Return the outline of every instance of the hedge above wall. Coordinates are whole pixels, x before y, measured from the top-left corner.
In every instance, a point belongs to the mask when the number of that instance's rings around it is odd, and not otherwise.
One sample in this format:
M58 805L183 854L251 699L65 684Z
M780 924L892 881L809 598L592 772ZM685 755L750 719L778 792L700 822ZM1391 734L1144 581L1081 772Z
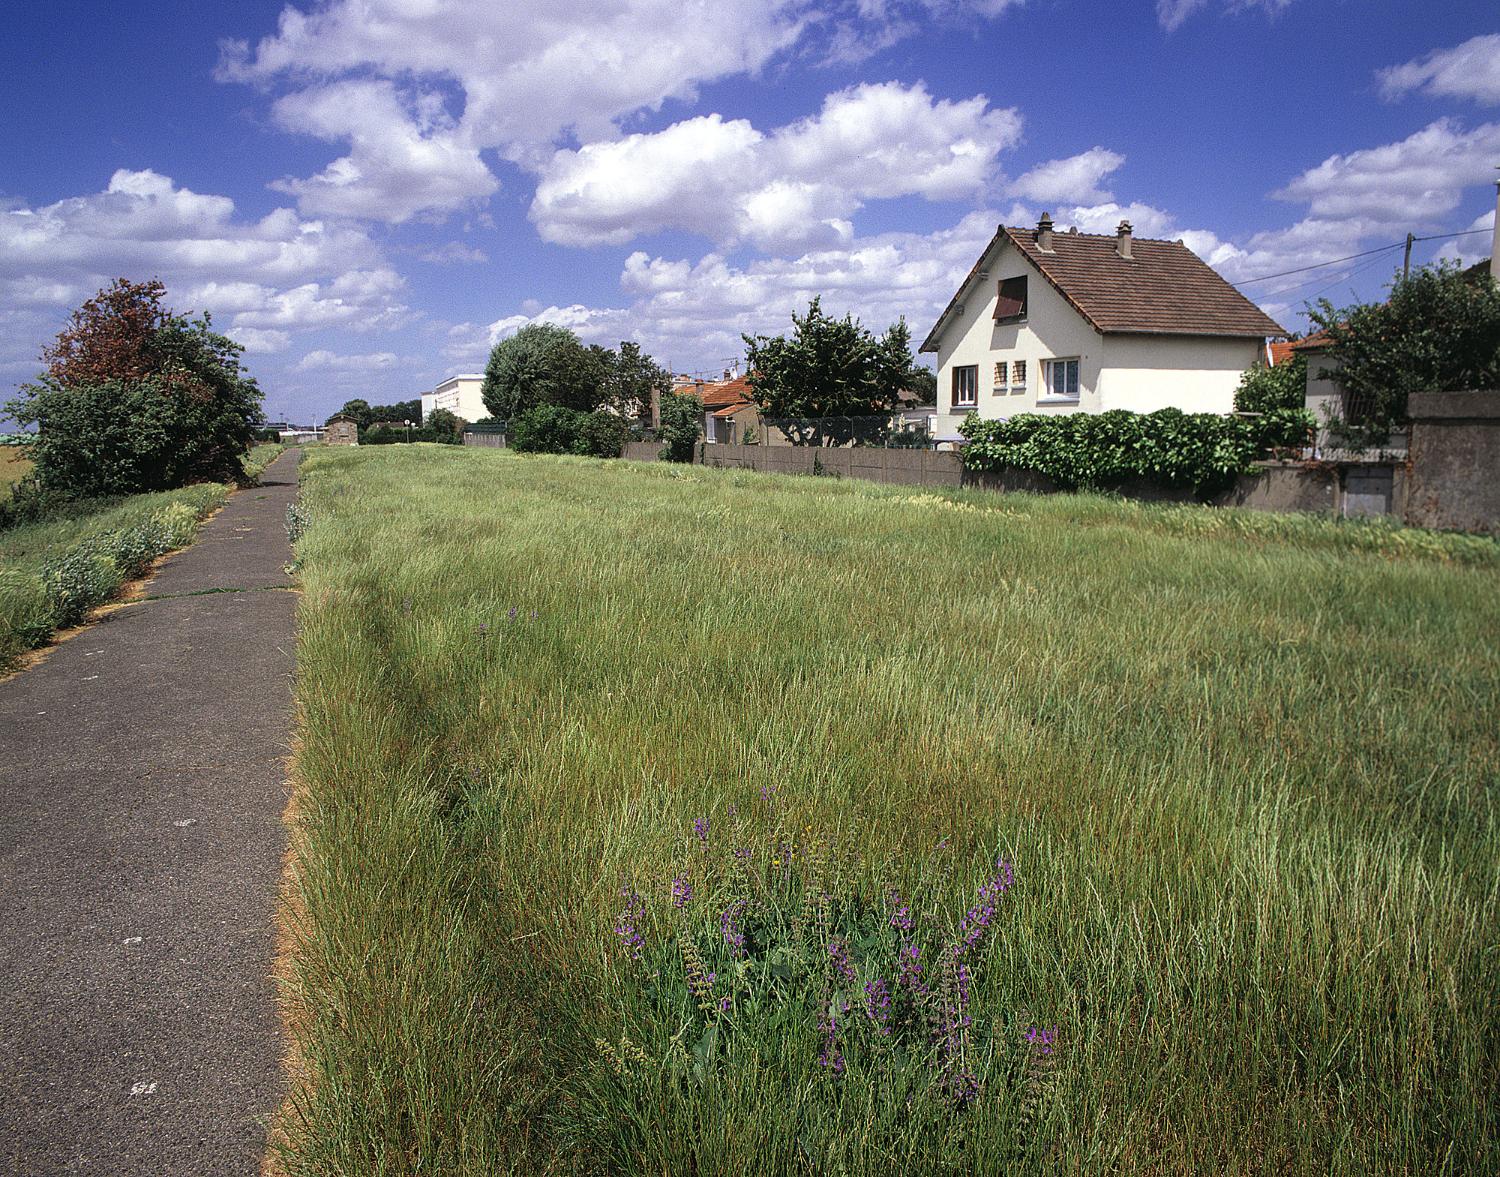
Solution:
M1009 468L1037 471L1066 488L1104 490L1138 479L1173 488L1190 488L1203 495L1223 489L1259 459L1309 444L1314 427L1313 417L1304 410L1278 410L1253 417L1189 414L1168 407L1145 415L1124 410L1063 415L1023 414L1004 420L982 419L972 413L959 427L968 442L963 451L964 466L972 471L989 472Z

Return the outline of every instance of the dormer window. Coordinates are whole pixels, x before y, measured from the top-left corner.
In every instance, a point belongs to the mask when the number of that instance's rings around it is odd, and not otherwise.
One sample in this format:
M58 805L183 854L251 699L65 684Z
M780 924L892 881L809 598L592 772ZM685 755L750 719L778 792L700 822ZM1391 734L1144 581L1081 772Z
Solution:
M1027 277L1023 275L1016 277L1001 279L998 286L998 294L994 318L996 322L1013 322L1024 321L1027 316Z

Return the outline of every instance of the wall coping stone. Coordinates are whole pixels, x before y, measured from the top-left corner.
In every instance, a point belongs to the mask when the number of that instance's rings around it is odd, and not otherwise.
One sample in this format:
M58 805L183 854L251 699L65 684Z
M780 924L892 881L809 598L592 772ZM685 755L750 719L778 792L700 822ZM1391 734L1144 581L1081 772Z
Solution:
M1408 396L1408 416L1414 421L1443 420L1500 421L1500 390L1483 391L1415 393Z

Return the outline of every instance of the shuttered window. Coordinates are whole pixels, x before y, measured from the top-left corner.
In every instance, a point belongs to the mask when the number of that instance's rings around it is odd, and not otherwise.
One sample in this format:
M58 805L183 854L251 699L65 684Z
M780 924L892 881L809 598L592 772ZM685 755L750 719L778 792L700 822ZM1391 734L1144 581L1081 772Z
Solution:
M1025 320L1027 313L1027 277L1023 275L1015 277L1000 279L994 319L998 322Z

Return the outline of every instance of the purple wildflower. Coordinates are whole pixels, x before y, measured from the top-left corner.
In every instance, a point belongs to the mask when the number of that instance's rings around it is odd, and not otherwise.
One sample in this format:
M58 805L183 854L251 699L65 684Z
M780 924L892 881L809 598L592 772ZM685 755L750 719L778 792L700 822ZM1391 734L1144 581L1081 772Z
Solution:
M1033 1025L1026 1032L1024 1036L1036 1056L1047 1056L1052 1054L1057 1033L1057 1026L1055 1025L1048 1029L1040 1029Z
M960 924L960 942L954 949L955 957L961 956L981 942L989 927L999 899L1013 885L1013 874L1010 862L1002 860L997 863L997 874L978 888L975 905L967 911Z
M487 623L480 623L477 627L476 632L481 636L488 634L488 627Z
M771 783L765 783L761 786L760 793L761 799L765 802L770 803L777 787Z
M842 1075L845 1069L845 1061L837 1042L838 1014L830 1007L826 1020L820 1023L819 1030L824 1034L824 1045L818 1057L818 1064L836 1077ZM847 1012L847 1003L841 1003L839 1013Z
M695 819L692 824L695 833L705 848L708 844L710 827L710 819L706 816Z
M680 909L685 908L691 900L693 893L693 888L686 876L679 876L673 879L671 890L671 899L674 906Z
M724 995L720 1000L719 1007L721 1013L728 1013L731 1007L731 997L728 995Z
M752 851L748 848L739 848L732 851L733 857L740 866L747 866L752 856Z
M913 925L909 903L902 898L898 892L892 891L890 895L890 901L895 909L889 920L890 926L904 932L911 932Z
M846 941L839 939L829 940L828 949L828 954L835 968L841 977L848 982L856 981L856 972L850 960Z
M518 614L518 607L514 606L511 606L507 613L508 620L515 621Z
M625 900L625 905L619 916L614 930L621 940L631 958L637 961L642 959L643 936L639 930L638 923L645 910L643 901L635 889L627 885L620 890Z
M866 996L866 1014L882 1036L889 1036L892 1032L890 1023L892 1000L886 981L881 978L866 983L864 988Z
M923 968L919 961L920 947L915 944L903 943L900 953L900 969L897 980L897 986L917 994L925 993L926 989L923 979Z
M537 610L533 609L530 613L530 620L534 621L538 619L538 614Z
M740 925L740 920L747 905L745 899L739 899L730 904L721 915L721 930L725 944L729 946L735 957L744 956L745 944L745 937Z
M729 817L734 817L737 813L737 809L736 805L731 803L727 808L727 813Z

